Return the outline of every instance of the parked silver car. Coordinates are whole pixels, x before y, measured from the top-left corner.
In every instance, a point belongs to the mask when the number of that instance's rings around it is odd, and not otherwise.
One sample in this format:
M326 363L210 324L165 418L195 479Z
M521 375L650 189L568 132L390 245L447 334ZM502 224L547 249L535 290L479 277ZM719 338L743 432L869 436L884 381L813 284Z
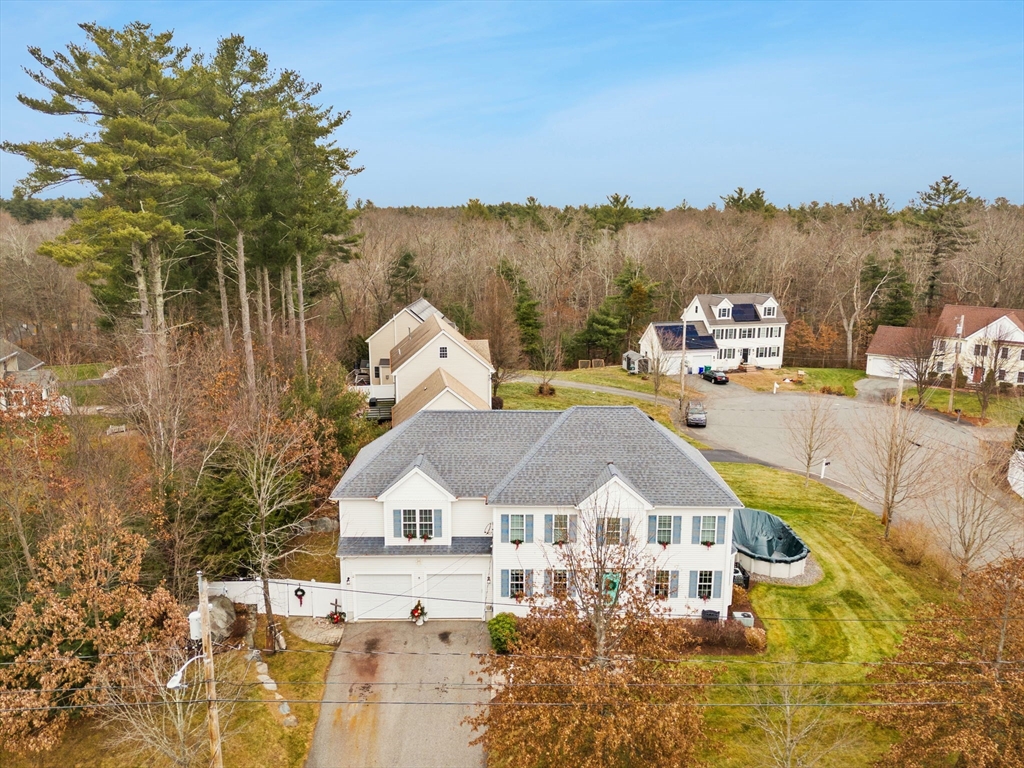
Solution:
M687 426L693 426L706 427L707 423L707 413L703 403L699 401L688 401L684 410L685 422Z

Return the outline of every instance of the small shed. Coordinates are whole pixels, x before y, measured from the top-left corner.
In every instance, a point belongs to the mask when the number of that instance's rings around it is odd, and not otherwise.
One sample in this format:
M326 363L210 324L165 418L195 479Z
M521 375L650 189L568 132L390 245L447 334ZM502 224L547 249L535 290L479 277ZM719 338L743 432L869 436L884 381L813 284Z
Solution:
M637 373L637 368L640 364L640 352L634 352L632 349L623 353L623 370L629 373L633 374Z
M622 368L631 374L647 373L649 369L649 360L638 352L630 350L624 353L622 357Z

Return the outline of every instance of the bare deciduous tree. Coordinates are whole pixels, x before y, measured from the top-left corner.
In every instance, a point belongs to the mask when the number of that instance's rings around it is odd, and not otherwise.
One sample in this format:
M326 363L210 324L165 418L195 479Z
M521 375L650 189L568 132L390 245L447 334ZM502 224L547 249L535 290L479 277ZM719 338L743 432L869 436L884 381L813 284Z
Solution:
M799 461L805 473L805 487L809 482L809 478L812 467L826 458L835 448L843 434L837 420L831 401L824 396L811 395L806 398L806 405L794 413L786 422L789 438L789 446L792 453Z
M947 479L945 493L932 496L928 501L928 512L937 536L952 561L959 579L959 594L963 595L968 579L972 573L1006 548L1007 538L1022 523L995 495L997 491L985 464L965 466L960 462L951 462L942 473Z
M270 594L270 580L277 565L299 551L292 543L308 516L303 507L309 500L309 492L301 477L301 471L306 460L306 452L311 450L311 437L306 424L282 419L277 397L267 382L258 391L259 396L239 434L230 461L230 467L240 478L246 505L246 516L242 522L248 542L251 562L243 564L261 581L267 620L267 649L271 654L283 640L276 629Z
M836 698L836 687L816 682L796 665L781 664L759 674L746 689L746 697L755 734L751 749L757 757L756 764L773 768L813 768L820 765L839 765L844 758L853 758L862 746L851 721L828 707Z
M914 384L917 392L918 408L922 407L935 369L934 354L934 328L926 317L921 319L921 324L910 328L902 338L896 356L896 372Z
M933 488L936 476L922 443L924 433L923 416L916 412L904 409L899 400L882 408L873 410L860 427L863 447L853 466L866 497L881 505L885 536L888 540L891 524L898 511L910 500L921 498Z
M123 756L139 764L167 763L175 768L197 768L210 765L206 691L201 678L174 689L168 689L166 683L190 658L188 650L156 649L145 647L134 652L121 671L121 677L109 685L99 717L109 734L108 743ZM218 706L221 742L229 740L236 730L231 723L237 700L246 697L245 678L248 665L234 655L220 655L217 661L217 683L221 700Z
M488 339L492 365L496 371L492 377L492 396L496 396L500 385L514 379L521 373L524 363L524 356L510 290L506 282L495 275L488 278L484 291L483 301L477 305L476 318L483 336Z

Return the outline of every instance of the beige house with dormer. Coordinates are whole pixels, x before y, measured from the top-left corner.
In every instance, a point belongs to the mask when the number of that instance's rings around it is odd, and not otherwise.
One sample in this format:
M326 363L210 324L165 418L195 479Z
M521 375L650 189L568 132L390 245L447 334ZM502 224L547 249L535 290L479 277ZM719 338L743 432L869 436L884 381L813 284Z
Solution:
M356 387L370 397L371 417L384 420L390 417L395 425L421 410L489 410L491 402L491 378L495 370L491 364L488 340L467 340L445 316L425 299L421 298L404 308L368 338L370 384Z

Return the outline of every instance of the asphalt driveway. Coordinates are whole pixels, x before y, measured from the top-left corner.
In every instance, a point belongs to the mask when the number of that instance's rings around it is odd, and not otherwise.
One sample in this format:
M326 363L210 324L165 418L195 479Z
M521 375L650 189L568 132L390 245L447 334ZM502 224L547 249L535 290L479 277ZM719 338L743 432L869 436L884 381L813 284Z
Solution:
M484 622L458 621L429 621L419 628L411 622L358 622L348 626L328 673L323 700L361 703L323 703L305 768L367 768L371 767L432 768L477 768L486 765L482 747L467 744L476 735L460 721L479 709L471 705L489 700L489 693L478 684L476 659L469 654L486 652L489 648L489 637Z

